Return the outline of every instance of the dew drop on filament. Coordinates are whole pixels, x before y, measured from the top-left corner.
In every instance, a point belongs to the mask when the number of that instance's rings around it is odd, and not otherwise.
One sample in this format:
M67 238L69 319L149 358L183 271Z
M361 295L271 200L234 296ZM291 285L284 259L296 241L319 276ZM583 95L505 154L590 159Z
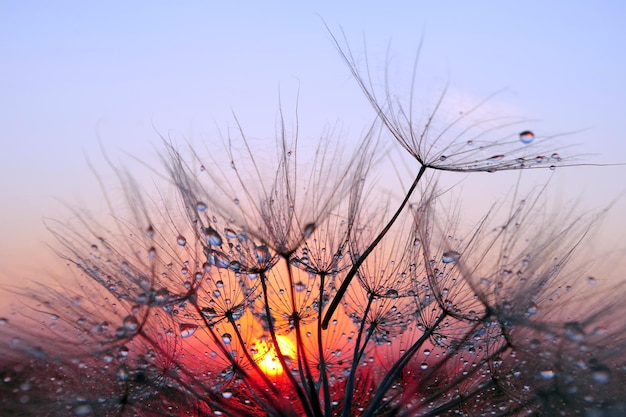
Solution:
M520 141L525 144L529 144L532 143L535 137L534 133L532 131L528 131L528 130L520 133L519 136Z
M222 238L218 232L214 229L208 226L205 230L205 237L207 241L210 245L217 246L221 246L223 242Z
M179 325L180 331L180 333L182 338L190 337L194 334L198 327L196 324L188 323L183 323Z
M449 263L457 261L460 257L459 253L455 251L447 251L443 253L442 258L442 262L446 264Z
M306 224L303 230L303 234L304 238L309 238L312 234L314 231L316 226L315 223L310 223Z

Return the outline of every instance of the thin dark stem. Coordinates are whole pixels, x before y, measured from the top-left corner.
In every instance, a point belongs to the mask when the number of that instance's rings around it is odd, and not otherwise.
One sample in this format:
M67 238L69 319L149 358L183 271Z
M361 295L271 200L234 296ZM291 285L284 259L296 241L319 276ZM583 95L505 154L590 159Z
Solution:
M401 204L391 219L379 234L363 253L358 258L346 276L331 303L324 317L322 324L322 329L327 329L330 321L335 311L339 305L350 283L356 274L359 268L372 251L373 251L390 229L397 219L408 202L415 189L417 186L427 167L426 165L422 165L416 177Z
M276 336L271 310L269 306L269 299L267 285L267 277L265 273L261 271L260 276L265 307L265 311L267 318L268 327L275 351L281 365L291 384L295 390L307 416L308 417L313 417L313 413L311 407L307 398L301 387L296 380L293 375L285 360L285 356L281 352Z
M321 417L322 414L317 391L313 377L310 369L302 336L302 333L300 325L300 317L296 307L295 293L292 266L289 261L289 257L283 257L287 266L292 308L292 318L295 329L296 336L297 356L298 369L303 383L307 389L310 403L315 416Z
M364 413L362 417L372 417L377 409L377 405L381 404L386 393L396 380L404 368L413 357L418 350L431 335L444 318L448 315L446 311L442 311L438 316L435 321L422 335L396 362L381 382L376 391L375 397L371 399L370 404Z
M354 383L358 366L368 340L374 328L372 324L368 330L368 335L362 349L361 348L361 340L365 326L365 322L374 298L374 294L370 293L368 297L368 301L363 315L363 319L360 326L355 344L353 358L350 372L345 390L345 396L342 417L349 417L351 408L354 391Z
M324 306L324 291L326 272L320 272L320 292L318 310L318 315L317 319L318 323L317 329L318 347L318 352L320 363L319 362L320 370L320 377L322 386L324 402L324 411L325 417L331 417L332 414L331 405L330 391L328 377L326 370L326 364L323 345L323 334L321 326L322 314Z
M244 341L240 331L239 330L236 323L232 317L233 316L227 316L228 320L232 327L238 339L240 344L243 348L242 351L244 355L256 372L262 379L263 381L269 388L273 394L278 394L279 392L275 385L271 382L267 376L259 367L256 361L252 357L249 352ZM259 391L264 392L264 389Z

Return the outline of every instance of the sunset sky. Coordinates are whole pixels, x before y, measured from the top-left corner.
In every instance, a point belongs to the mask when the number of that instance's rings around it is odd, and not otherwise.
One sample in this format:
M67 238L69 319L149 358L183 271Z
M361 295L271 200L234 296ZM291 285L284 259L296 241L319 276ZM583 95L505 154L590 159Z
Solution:
M325 25L338 37L343 31L356 57L364 63L366 54L374 74L381 77L387 67L397 94L408 94L411 65L422 39L416 100L430 102L448 83L447 111L456 112L502 90L485 108L486 113L529 118L530 129L545 136L577 131L561 138L566 149L561 156L580 155L577 162L626 163L626 6L623 2L541 1L510 3L478 1L474 2L369 1L355 2L188 2L140 1L130 2L12 1L0 1L0 192L2 196L2 220L0 224L0 283L11 285L44 278L54 254L45 244L55 242L45 229L44 218L68 218L66 207L90 207L96 216L106 215L97 181L87 164L89 159L105 183L115 184L102 156L100 143L114 162L123 162L132 170L132 154L149 166L159 167L160 135L171 138L175 143L209 147L234 125L233 112L251 138L273 142L280 97L288 118L293 117L296 97L302 138L317 138L327 125L341 122L346 142L356 143L375 116L335 49ZM550 194L566 207L577 201L581 210L602 209L626 192L626 166L565 168L529 175L532 181L552 181ZM622 196L604 221L597 250L614 249L623 254L626 202ZM144 168L141 181L150 181ZM9 299L0 294L0 304Z

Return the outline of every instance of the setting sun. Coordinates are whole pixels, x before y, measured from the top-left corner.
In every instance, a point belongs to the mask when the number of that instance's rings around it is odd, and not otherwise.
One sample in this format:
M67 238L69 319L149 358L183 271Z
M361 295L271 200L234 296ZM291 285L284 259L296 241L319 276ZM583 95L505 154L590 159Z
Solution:
M258 364L260 369L268 376L277 376L283 374L284 370L275 351L273 343L268 340L257 342L257 346L256 353L252 356ZM277 342L284 357L288 359L292 359L296 357L296 348L293 342L288 337L277 335Z

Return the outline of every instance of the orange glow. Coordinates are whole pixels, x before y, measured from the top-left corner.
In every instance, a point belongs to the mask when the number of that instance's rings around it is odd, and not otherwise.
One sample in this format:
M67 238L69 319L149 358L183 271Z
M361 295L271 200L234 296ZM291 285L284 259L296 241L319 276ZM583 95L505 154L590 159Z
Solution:
M269 376L275 376L282 375L284 371L274 348L274 344L270 341L262 341L257 343L257 349L255 354L253 354L253 358L257 363L262 372ZM284 357L288 359L292 359L296 357L296 348L293 342L287 337L278 335L277 340L280 350Z

